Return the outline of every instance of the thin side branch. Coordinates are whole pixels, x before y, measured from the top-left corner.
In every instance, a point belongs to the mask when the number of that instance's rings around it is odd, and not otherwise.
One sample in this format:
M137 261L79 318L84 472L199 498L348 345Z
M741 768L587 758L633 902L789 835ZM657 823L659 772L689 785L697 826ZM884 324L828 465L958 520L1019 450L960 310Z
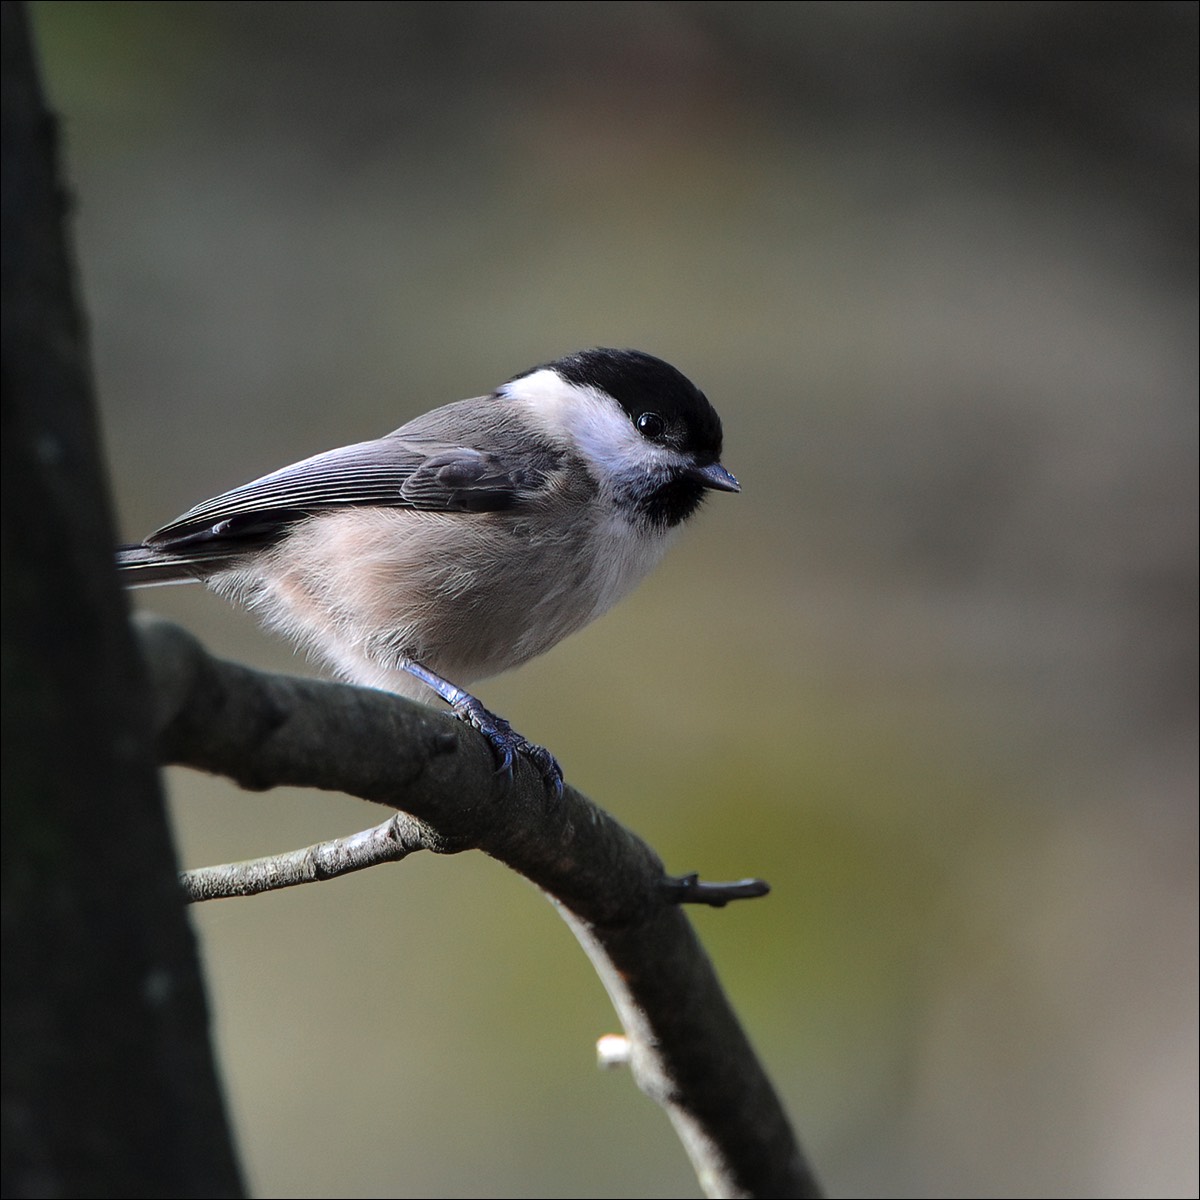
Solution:
M663 880L664 891L674 902L698 904L719 908L739 899L759 898L769 894L770 888L765 880L752 878L731 882L703 882L695 872L682 877L669 877Z
M241 862L212 866L181 872L180 881L190 902L255 895L274 890L332 879L388 862L398 862L423 846L409 828L412 820L406 814L398 813L381 824L347 837L328 840L305 848Z
M160 620L141 620L139 632L151 679L161 761L221 773L254 790L289 784L345 792L407 813L398 844L445 854L478 848L529 878L549 895L590 956L617 1009L631 1044L630 1064L640 1089L666 1108L707 1195L729 1197L814 1197L820 1194L780 1104L731 1008L654 851L568 785L560 800L548 797L539 774L524 761L517 763L511 784L496 775L490 747L476 732L427 708L385 693L324 682L271 675L212 658L192 636Z

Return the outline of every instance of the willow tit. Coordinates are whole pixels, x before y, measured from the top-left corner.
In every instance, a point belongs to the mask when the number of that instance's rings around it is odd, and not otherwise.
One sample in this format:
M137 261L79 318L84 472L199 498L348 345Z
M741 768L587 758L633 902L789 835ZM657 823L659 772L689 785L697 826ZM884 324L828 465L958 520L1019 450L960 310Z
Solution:
M459 686L522 664L607 611L656 566L680 525L696 510L707 490L739 492L739 482L721 465L722 423L703 393L675 368L649 354L630 350L590 348L514 376L490 394L438 407L382 438L321 453L201 503L136 545L119 549L117 563L131 585L200 581L241 604L352 682L428 701L434 692L490 740L506 773L516 752L531 758L552 790L561 791L562 772L551 754L523 738Z

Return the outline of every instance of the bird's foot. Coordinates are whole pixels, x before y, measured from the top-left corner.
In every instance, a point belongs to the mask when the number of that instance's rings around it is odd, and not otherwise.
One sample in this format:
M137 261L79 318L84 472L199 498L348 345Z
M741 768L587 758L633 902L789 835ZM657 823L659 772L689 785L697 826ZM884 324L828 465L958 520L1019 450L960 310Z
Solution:
M414 659L402 659L398 666L434 690L450 707L455 716L481 733L490 743L499 760L498 773L511 780L514 755L520 754L529 760L542 777L547 790L557 798L563 794L563 773L556 759L548 750L529 741L512 729L509 723L491 712L475 697Z
M563 772L555 757L545 748L530 741L515 731L507 721L488 710L479 700L469 694L461 693L451 704L454 715L482 734L490 743L498 759L498 773L511 780L514 755L523 755L539 772L548 791L558 798L563 794Z

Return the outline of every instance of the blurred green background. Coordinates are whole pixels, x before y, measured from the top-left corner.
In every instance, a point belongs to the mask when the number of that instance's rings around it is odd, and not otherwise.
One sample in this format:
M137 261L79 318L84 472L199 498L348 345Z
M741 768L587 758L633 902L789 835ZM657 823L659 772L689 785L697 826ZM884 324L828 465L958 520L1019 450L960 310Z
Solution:
M616 612L526 669L478 688L483 699L557 754L572 781L649 840L675 871L771 880L770 898L693 918L829 1192L838 1196L1195 1196L1196 1150L1196 65L1197 5L1189 3L40 3L33 8L49 92L63 115L79 256L122 536L134 540L204 497L318 450L382 434L434 404L482 392L523 368L584 345L640 346L673 361L714 400L742 495L713 497L659 573ZM602 989L567 931L533 888L480 855L419 859L325 886L196 909L228 1095L251 1185L259 1196L691 1196L699 1191L665 1117L621 1074L594 1070L593 1039L616 1026ZM373 824L383 813L350 799L294 792L251 796L183 772L170 779L180 856L190 866L285 849ZM138 603L182 621L222 655L289 672L306 665L214 596L182 587L139 594Z

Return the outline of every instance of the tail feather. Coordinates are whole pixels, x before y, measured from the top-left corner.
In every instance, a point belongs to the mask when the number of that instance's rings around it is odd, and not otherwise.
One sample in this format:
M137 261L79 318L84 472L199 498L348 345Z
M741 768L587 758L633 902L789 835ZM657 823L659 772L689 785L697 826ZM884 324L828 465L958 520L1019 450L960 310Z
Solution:
M119 547L116 552L116 564L126 586L135 587L169 584L201 582L219 568L220 561L227 560L227 555L208 558L193 556L183 556L139 544Z

